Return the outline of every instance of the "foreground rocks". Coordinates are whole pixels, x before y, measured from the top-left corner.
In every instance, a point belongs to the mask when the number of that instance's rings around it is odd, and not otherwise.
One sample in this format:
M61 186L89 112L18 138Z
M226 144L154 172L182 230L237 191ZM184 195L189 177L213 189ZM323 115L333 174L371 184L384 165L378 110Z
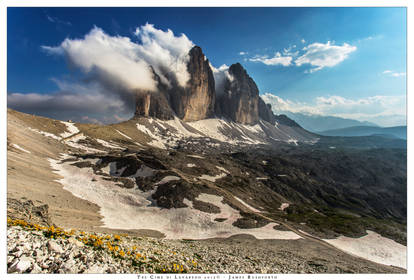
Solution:
M75 231L66 231L52 226L48 228L19 221L9 220L7 253L7 265L8 273L404 273L405 270L376 264L323 248L315 248L316 244L309 244L307 240L291 241L269 240L257 240L249 236L237 236L227 239L199 240L167 240L145 237L96 233L90 233ZM314 252L321 252L317 257Z

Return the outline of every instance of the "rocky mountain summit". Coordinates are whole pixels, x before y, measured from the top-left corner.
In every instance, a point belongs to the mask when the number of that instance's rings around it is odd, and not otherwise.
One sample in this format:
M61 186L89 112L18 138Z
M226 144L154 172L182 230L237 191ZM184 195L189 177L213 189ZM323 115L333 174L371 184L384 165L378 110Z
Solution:
M161 80L159 75L152 68L154 79L158 85L157 91L152 92L148 91L138 91L136 95L136 106L135 117L152 117L164 120L169 120L176 116L184 121L196 121L216 117L224 118L241 124L256 125L260 119L275 125L277 117L273 114L270 104L266 104L260 97L257 85L240 63L237 63L230 66L224 82L224 89L216 93L214 76L209 61L205 56L200 47L194 46L189 52L189 60L187 64L187 70L190 75L190 78L185 87L180 86L172 75L167 83Z
M172 119L176 116L185 121L195 121L205 119L214 116L215 92L215 87L213 74L208 62L200 47L196 46L189 51L189 60L187 66L187 70L190 74L190 78L185 88L179 85L174 76L170 75L168 81L162 81L157 73L153 69L154 80L157 81L158 87L157 91L153 92L147 91L138 91L136 95L136 107L135 116L153 117L164 120Z

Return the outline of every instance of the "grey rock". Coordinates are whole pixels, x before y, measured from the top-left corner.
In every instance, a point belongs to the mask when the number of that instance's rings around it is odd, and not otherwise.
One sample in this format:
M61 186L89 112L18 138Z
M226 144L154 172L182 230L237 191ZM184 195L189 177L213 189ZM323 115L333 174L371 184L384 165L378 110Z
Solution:
M217 97L216 106L216 111L225 117L236 122L250 125L255 124L259 121L259 91L255 82L247 73L240 63L232 64L228 71L232 79L226 78L224 86L224 92Z
M161 74L168 78L168 86L160 79L160 75L152 68L154 80L157 82L157 91L136 91L136 104L135 117L153 117L166 120L173 119L175 115L186 121L194 121L203 119L214 116L215 90L214 77L208 61L205 57L200 47L196 46L189 51L189 61L187 65L187 69L190 75L190 79L185 86L179 85L175 76L167 72Z
M22 257L14 262L10 267L8 270L8 273L12 273L15 272L19 273L23 273L30 269L31 265L32 267L33 259L26 257Z
M100 274L105 273L105 272L107 268L107 266L106 265L102 266L97 265L99 264L94 264L94 265L88 268L84 273L93 274Z
M84 243L83 243L75 238L73 237L71 237L68 239L69 243L70 243L78 247L84 247Z
M56 242L52 240L49 240L48 243L48 248L50 251L62 254L63 252L63 250L61 246Z
M42 272L42 268L37 264L35 263L34 262L33 267L30 273L35 274L41 273Z
M19 250L13 253L13 254L16 258L20 258L22 256L23 252L23 250Z

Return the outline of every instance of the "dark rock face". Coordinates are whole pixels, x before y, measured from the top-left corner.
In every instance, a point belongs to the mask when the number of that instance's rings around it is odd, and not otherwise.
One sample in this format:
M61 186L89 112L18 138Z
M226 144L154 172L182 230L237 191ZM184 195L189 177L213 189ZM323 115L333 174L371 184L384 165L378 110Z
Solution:
M190 79L184 91L179 96L175 95L179 100L175 103L179 106L174 106L177 115L185 121L194 121L203 119L214 116L215 92L215 86L214 77L208 61L205 57L200 47L196 46L189 51L190 59L187 66L187 69L190 74Z
M136 97L136 105L135 116L152 117L165 120L173 119L174 115L175 115L169 104L169 103L165 95L161 92L153 92L145 91L143 92L139 92Z
M300 125L293 120L287 117L286 115L283 114L275 116L275 120L280 124L292 127L300 127Z
M217 98L217 111L221 113L221 115L239 123L248 124L256 124L259 120L259 110L258 106L259 102L259 91L254 81L247 73L240 63L232 64L228 71L232 78L232 80L227 79L225 83L224 93Z
M168 87L161 82L160 78L152 68L154 79L158 85L157 92L141 91L136 94L136 109L135 116L155 117L161 119L172 119L175 115L185 121L194 121L203 119L214 116L215 92L214 76L209 65L209 61L205 57L200 47L196 46L189 51L189 61L187 65L187 70L190 74L190 78L187 84L184 88L179 86L175 78L170 76L171 87Z
M274 125L275 123L275 116L272 111L271 106L270 104L266 104L259 96L259 105L258 103L259 109L259 117L264 120Z
M253 125L257 123L261 119L274 125L276 122L293 127L300 126L284 115L276 116L273 113L270 105L265 103L259 96L259 91L256 84L240 63L232 64L228 71L230 76L226 78L224 84L224 91L222 91L216 96L214 76L209 63L199 46L194 46L189 52L189 60L187 66L187 70L190 75L190 78L185 87L180 86L173 75L166 74L170 83L168 86L161 82L160 76L151 68L154 80L157 82L157 91L137 91L136 96L136 104L135 117L152 117L165 120L173 119L176 116L185 121L195 121L217 116L224 117L238 123Z
M136 104L135 117L152 117L162 119L164 120L173 119L174 115L175 115L169 103L168 99L167 86L161 83L161 79L155 72L153 68L151 67L154 79L157 83L157 91L143 91L141 90L136 93L136 99L135 97Z

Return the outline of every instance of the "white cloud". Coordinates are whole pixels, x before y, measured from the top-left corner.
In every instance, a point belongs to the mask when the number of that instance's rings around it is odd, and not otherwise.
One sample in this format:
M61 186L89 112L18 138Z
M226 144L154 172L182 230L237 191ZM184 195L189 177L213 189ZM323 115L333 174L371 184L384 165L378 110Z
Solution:
M221 65L219 68L215 68L212 64L210 64L214 77L215 81L215 85L216 95L220 95L224 93L224 88L226 79L230 81L233 81L234 77L228 72L229 66L225 64Z
M397 72L389 70L386 70L382 72L382 74L386 74L393 77L397 77L406 76L406 73L404 72Z
M301 39L301 43L304 44L306 43L306 40L305 39Z
M54 79L59 89L56 93L42 94L35 93L29 94L12 93L8 95L9 107L22 111L63 119L70 118L75 120L107 123L120 121L132 116L134 111L134 97L137 90L148 90L152 91L157 89L157 83L154 78L153 71L159 76L162 83L168 86L176 84L184 87L190 77L187 68L189 57L188 53L194 45L184 34L177 36L170 30L165 31L157 29L150 23L136 28L134 40L127 37L109 35L99 28L95 27L81 39L66 39L56 47L41 46L47 53L66 57L70 65L77 67L86 75L79 80L72 82Z
M296 45L294 45L287 48L284 48L283 51L283 55L285 56L289 56L296 57L299 53L299 51L297 51L293 52L292 49L296 48Z
M314 43L307 46L302 49L306 52L295 60L295 64L298 66L305 64L309 64L316 68L312 68L307 72L312 73L318 71L326 67L332 67L340 63L346 59L350 53L354 52L357 48L356 46L352 46L346 43L341 46L333 45L329 40L326 44L320 43Z
M125 95L123 100L120 95L109 92L98 83L92 82L85 84L54 80L59 89L57 92L48 94L32 93L9 93L7 96L7 107L27 113L49 117L64 120L70 119L81 122L104 123L113 123L118 122L117 116L122 116L123 119L131 117L134 111L132 95L130 100L125 99Z
M68 25L66 26L71 26L72 24L71 22L62 20L57 17L50 16L49 14L45 13L47 20L52 23L59 24Z
M345 98L340 96L317 97L310 102L300 102L282 98L270 93L266 93L261 96L264 101L272 105L272 108L275 113L289 112L327 116L333 116L354 119L362 121L369 121L377 123L384 126L400 125L405 123L406 109L406 99L404 95L398 96L373 96L364 98L354 99Z
M241 51L240 53L239 51L239 55L243 56L248 54L248 52Z
M252 58L249 59L250 61L255 62L259 62L263 63L267 65L280 65L287 66L291 65L292 59L293 59L292 56L282 56L280 52L276 52L273 58L268 58L268 56L256 56Z
M321 43L314 43L305 47L300 51L292 51L297 46L295 45L283 49L283 56L280 52L276 52L274 56L269 58L269 55L256 55L249 59L249 61L256 62L260 62L266 65L278 65L289 66L293 65L300 66L307 64L311 65L313 68L305 70L305 73L312 73L320 70L326 67L333 67L346 59L351 52L355 51L358 48L345 43L341 46L335 45L329 41L325 44ZM302 43L306 42L303 38ZM301 55L299 55L301 51Z
M102 29L95 27L82 39L65 39L59 46L55 47L43 46L43 49L52 54L63 55L68 59L70 63L80 68L86 73L95 74L98 78L106 83L110 81L124 86L131 90L138 89L151 90L155 90L156 86L150 66L152 66L157 74L161 77L161 81L166 84L170 83L172 79L176 79L179 85L184 86L189 79L189 75L187 70L188 54L193 44L184 34L177 36L170 30L164 31L157 29L152 24L147 24L137 28L135 34L139 42L133 42L129 37L115 36L111 36L105 33Z
M392 73L392 76L395 77L406 76L406 73L405 72L401 72L399 73Z

